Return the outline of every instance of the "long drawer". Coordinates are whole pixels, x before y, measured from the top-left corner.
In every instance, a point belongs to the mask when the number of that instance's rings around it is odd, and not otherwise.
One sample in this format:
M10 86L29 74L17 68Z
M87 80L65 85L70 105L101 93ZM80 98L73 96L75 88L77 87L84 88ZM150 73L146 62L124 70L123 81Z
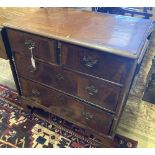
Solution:
M8 32L9 40L11 47L12 51L15 52L19 52L25 55L31 56L29 55L33 54L31 53L31 49L32 47L34 57L45 60L45 61L53 63L56 63L56 41L51 39L46 38L31 34L22 32L16 30L12 30L8 29L7 32Z
M105 53L103 52L99 52L94 50L72 45L66 43L62 43L61 48L61 62L63 66L74 71L77 71L95 76L106 79L110 81L111 81L123 84L125 81L131 67L131 65L132 61L130 59L110 54Z
M32 68L31 61L30 57L25 57L21 55L16 53L14 56L18 73L19 75L20 76L40 82L47 85L66 92L70 94L74 95L92 103L100 106L106 109L113 111L115 111L117 105L117 101L121 90L121 87L118 85L112 84L100 79L93 78L89 76L82 75L68 71L64 70L59 66L53 64L53 65L38 61L37 60L35 61L36 65L36 70L32 72Z
M74 123L78 122L88 127L103 133L107 135L109 132L113 119L114 116L110 114L91 106L77 100L64 94L48 88L44 86L34 82L26 80L21 78L20 80L20 84L22 89L22 95L25 97L30 99L47 108L52 112L57 115L66 119L72 120Z

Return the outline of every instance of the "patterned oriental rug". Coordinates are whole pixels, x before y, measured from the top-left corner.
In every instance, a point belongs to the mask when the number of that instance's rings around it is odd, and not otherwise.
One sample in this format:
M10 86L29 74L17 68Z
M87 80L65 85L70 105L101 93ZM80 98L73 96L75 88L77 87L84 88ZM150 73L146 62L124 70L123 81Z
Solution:
M22 107L18 96L16 91L0 84L0 148L96 148L100 147L95 140L91 137L86 137L84 133L84 129L79 128L71 123L68 122L52 114L47 113L39 109L35 109L32 113L25 112ZM138 142L135 141L120 135L116 135L113 142L112 147L115 148L136 148Z

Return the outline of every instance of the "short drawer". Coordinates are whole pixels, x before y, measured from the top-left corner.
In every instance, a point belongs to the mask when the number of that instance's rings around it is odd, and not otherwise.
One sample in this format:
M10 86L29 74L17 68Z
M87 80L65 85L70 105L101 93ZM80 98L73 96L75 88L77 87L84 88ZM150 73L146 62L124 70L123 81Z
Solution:
M19 76L20 76L40 82L47 85L51 87L55 87L55 88L66 92L72 95L78 96L79 97L87 101L97 105L103 108L108 109L112 111L115 111L116 109L118 98L121 91L121 86L119 85L113 84L100 79L94 78L65 70L60 67L60 66L56 65L52 65L37 61L36 62L36 69L34 72L32 69L30 57L24 57L19 54L15 53L15 60L16 66Z
M30 55L33 54L34 57L45 60L45 61L53 63L56 63L56 44L55 40L50 39L27 33L10 29L7 29L7 32L9 37L9 41L11 46L11 50L14 52L18 52L22 54L30 56ZM33 47L32 51L32 54L31 52L30 48Z
M125 80L129 72L131 65L131 60L126 58L121 57L114 55L106 53L88 49L77 46L69 45L71 44L62 43L61 50L61 61L63 66L67 68L81 72L92 75L102 78L107 79L107 80L119 83L124 83Z
M41 105L47 108L52 112L57 115L64 118L64 119L68 119L75 123L77 122L85 126L106 134L108 134L112 123L113 117L114 116L103 111L91 106L77 100L71 97L64 95L64 94L48 88L33 82L28 81L20 78L20 82L22 90L22 94L23 96L28 98Z

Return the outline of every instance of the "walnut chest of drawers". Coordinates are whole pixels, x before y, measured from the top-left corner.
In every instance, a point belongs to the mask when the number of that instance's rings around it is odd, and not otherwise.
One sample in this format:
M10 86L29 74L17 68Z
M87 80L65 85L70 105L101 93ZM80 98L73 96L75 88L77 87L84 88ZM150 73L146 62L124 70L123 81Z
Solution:
M27 105L48 111L85 129L87 136L94 135L94 139L99 139L103 147L110 147L111 141L115 135L115 131L125 104L135 73L137 67L141 62L147 48L148 42L148 37L151 33L152 21L150 20L119 16L93 13L85 11L81 11L73 9L46 9L38 10L38 12L20 19L11 21L4 24L4 27L8 41L8 46L7 53L14 63L17 77L17 87L22 99L23 105Z

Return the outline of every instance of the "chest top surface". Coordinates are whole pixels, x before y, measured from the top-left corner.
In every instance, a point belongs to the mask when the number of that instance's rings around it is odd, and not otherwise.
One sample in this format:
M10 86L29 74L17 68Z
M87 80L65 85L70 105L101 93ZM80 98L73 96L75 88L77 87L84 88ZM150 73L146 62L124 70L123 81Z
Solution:
M145 40L147 38L148 34L151 30L152 26L152 21L147 19L136 18L118 15L112 15L97 13L86 11L82 11L78 9L64 8L43 8L33 13L25 15L24 17L9 21L3 24L6 28L11 28L27 32L32 33L50 38L58 39L58 40L67 42L86 47L96 49L101 51L113 53L114 54L132 58L138 58Z
M0 30L3 26L3 23L8 21L11 20L21 17L23 17L25 15L33 13L39 10L39 8L31 8L21 7L23 8L15 7L1 7L0 10Z

